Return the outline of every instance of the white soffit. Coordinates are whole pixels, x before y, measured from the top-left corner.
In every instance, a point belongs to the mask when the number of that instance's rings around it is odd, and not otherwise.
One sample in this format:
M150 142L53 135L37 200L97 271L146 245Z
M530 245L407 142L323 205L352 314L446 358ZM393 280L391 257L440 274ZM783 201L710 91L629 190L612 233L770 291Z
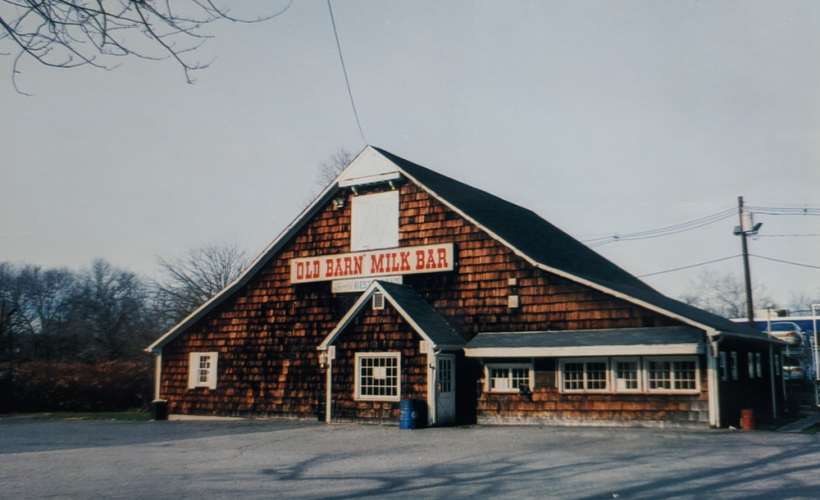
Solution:
M347 187L357 185L369 184L398 179L402 176L398 166L386 158L374 149L368 146L342 173L339 177L338 183L339 187Z

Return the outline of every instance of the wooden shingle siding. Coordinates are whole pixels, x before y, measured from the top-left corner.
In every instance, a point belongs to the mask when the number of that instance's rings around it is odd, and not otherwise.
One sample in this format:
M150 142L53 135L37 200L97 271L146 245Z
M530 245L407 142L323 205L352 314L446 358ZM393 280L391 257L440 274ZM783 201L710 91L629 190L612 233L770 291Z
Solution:
M350 190L342 190L339 195L349 198L343 209L336 210L329 202L243 287L163 348L161 396L169 401L170 413L313 417L319 396L324 393L325 372L319 368L317 347L352 305L349 295L333 296L330 282L290 285L290 258L350 252ZM406 275L403 283L410 285L468 341L478 332L494 332L670 326L679 322L536 268L410 182L400 186L399 238L401 246L455 242L457 269L451 273ZM189 352L219 352L217 389L187 389ZM519 309L507 308L510 277L518 278ZM395 418L395 408L380 409ZM470 400L460 394L459 401Z
M392 306L388 305L382 310L374 310L370 307L365 307L335 341L336 353L333 369L332 414L333 421L398 421L400 414L400 404L396 402L374 401L358 401L355 397L355 353L374 353L401 352L400 381L401 399L421 399L426 405L427 395L427 355L418 352L419 344L422 339L395 310Z

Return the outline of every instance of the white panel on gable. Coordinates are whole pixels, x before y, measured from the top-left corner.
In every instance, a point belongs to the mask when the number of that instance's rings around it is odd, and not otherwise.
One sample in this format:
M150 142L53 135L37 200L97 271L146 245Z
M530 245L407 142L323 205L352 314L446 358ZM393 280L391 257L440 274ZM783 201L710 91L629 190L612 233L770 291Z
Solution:
M399 194L398 190L383 193L354 197L352 204L351 242L351 251L367 250L398 247L398 216Z
M374 149L368 146L343 172L339 178L339 186L344 187L381 182L400 178L400 172L396 165Z

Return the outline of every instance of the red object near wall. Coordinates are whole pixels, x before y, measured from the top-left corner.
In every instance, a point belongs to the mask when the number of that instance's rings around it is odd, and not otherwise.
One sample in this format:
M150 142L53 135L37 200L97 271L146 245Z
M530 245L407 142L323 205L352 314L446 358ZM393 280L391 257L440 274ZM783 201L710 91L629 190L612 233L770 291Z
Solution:
M742 409L741 412L741 430L755 430L754 414L754 410L748 409Z

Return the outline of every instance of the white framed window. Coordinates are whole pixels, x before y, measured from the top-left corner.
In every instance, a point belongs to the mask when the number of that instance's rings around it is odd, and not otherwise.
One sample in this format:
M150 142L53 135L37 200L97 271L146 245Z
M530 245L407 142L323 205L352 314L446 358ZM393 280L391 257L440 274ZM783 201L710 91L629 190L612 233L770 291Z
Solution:
M400 375L401 357L399 352L384 352L380 353L356 353L355 399L359 400L382 401L399 401L401 393Z
M672 392L693 393L700 392L700 384L699 361L697 356L648 356L638 357L566 358L559 360L557 380L559 391L563 393L584 392L635 393L656 392L668 393ZM721 374L726 375L725 353L721 353Z
M534 370L532 364L520 363L515 364L488 364L485 366L486 374L486 392L512 392L519 393L525 385L527 390L531 390L534 386Z
M728 372L726 352L719 352L720 381L728 381Z
M730 357L730 368L732 380L738 380L738 359L737 352L732 351Z
M755 360L756 374L758 378L762 378L763 374L762 369L762 357L761 353L755 353Z
M612 378L614 387L612 388L617 392L638 392L642 390L641 363L640 358L637 357L633 358L612 358L612 365L613 371Z
M398 247L399 231L398 213L399 209L399 191L390 191L382 193L354 197L351 206L352 213L351 228L351 251L356 251Z
M653 357L645 359L646 388L650 392L699 392L699 374L697 357L691 357Z
M754 354L750 352L748 354L747 352L748 364L748 372L750 380L755 378L755 371Z
M560 389L564 392L609 391L609 363L608 358L590 358L586 359L565 359L559 361Z
M188 388L191 389L203 387L211 389L215 389L217 384L217 372L218 352L192 352L189 356L189 365Z

